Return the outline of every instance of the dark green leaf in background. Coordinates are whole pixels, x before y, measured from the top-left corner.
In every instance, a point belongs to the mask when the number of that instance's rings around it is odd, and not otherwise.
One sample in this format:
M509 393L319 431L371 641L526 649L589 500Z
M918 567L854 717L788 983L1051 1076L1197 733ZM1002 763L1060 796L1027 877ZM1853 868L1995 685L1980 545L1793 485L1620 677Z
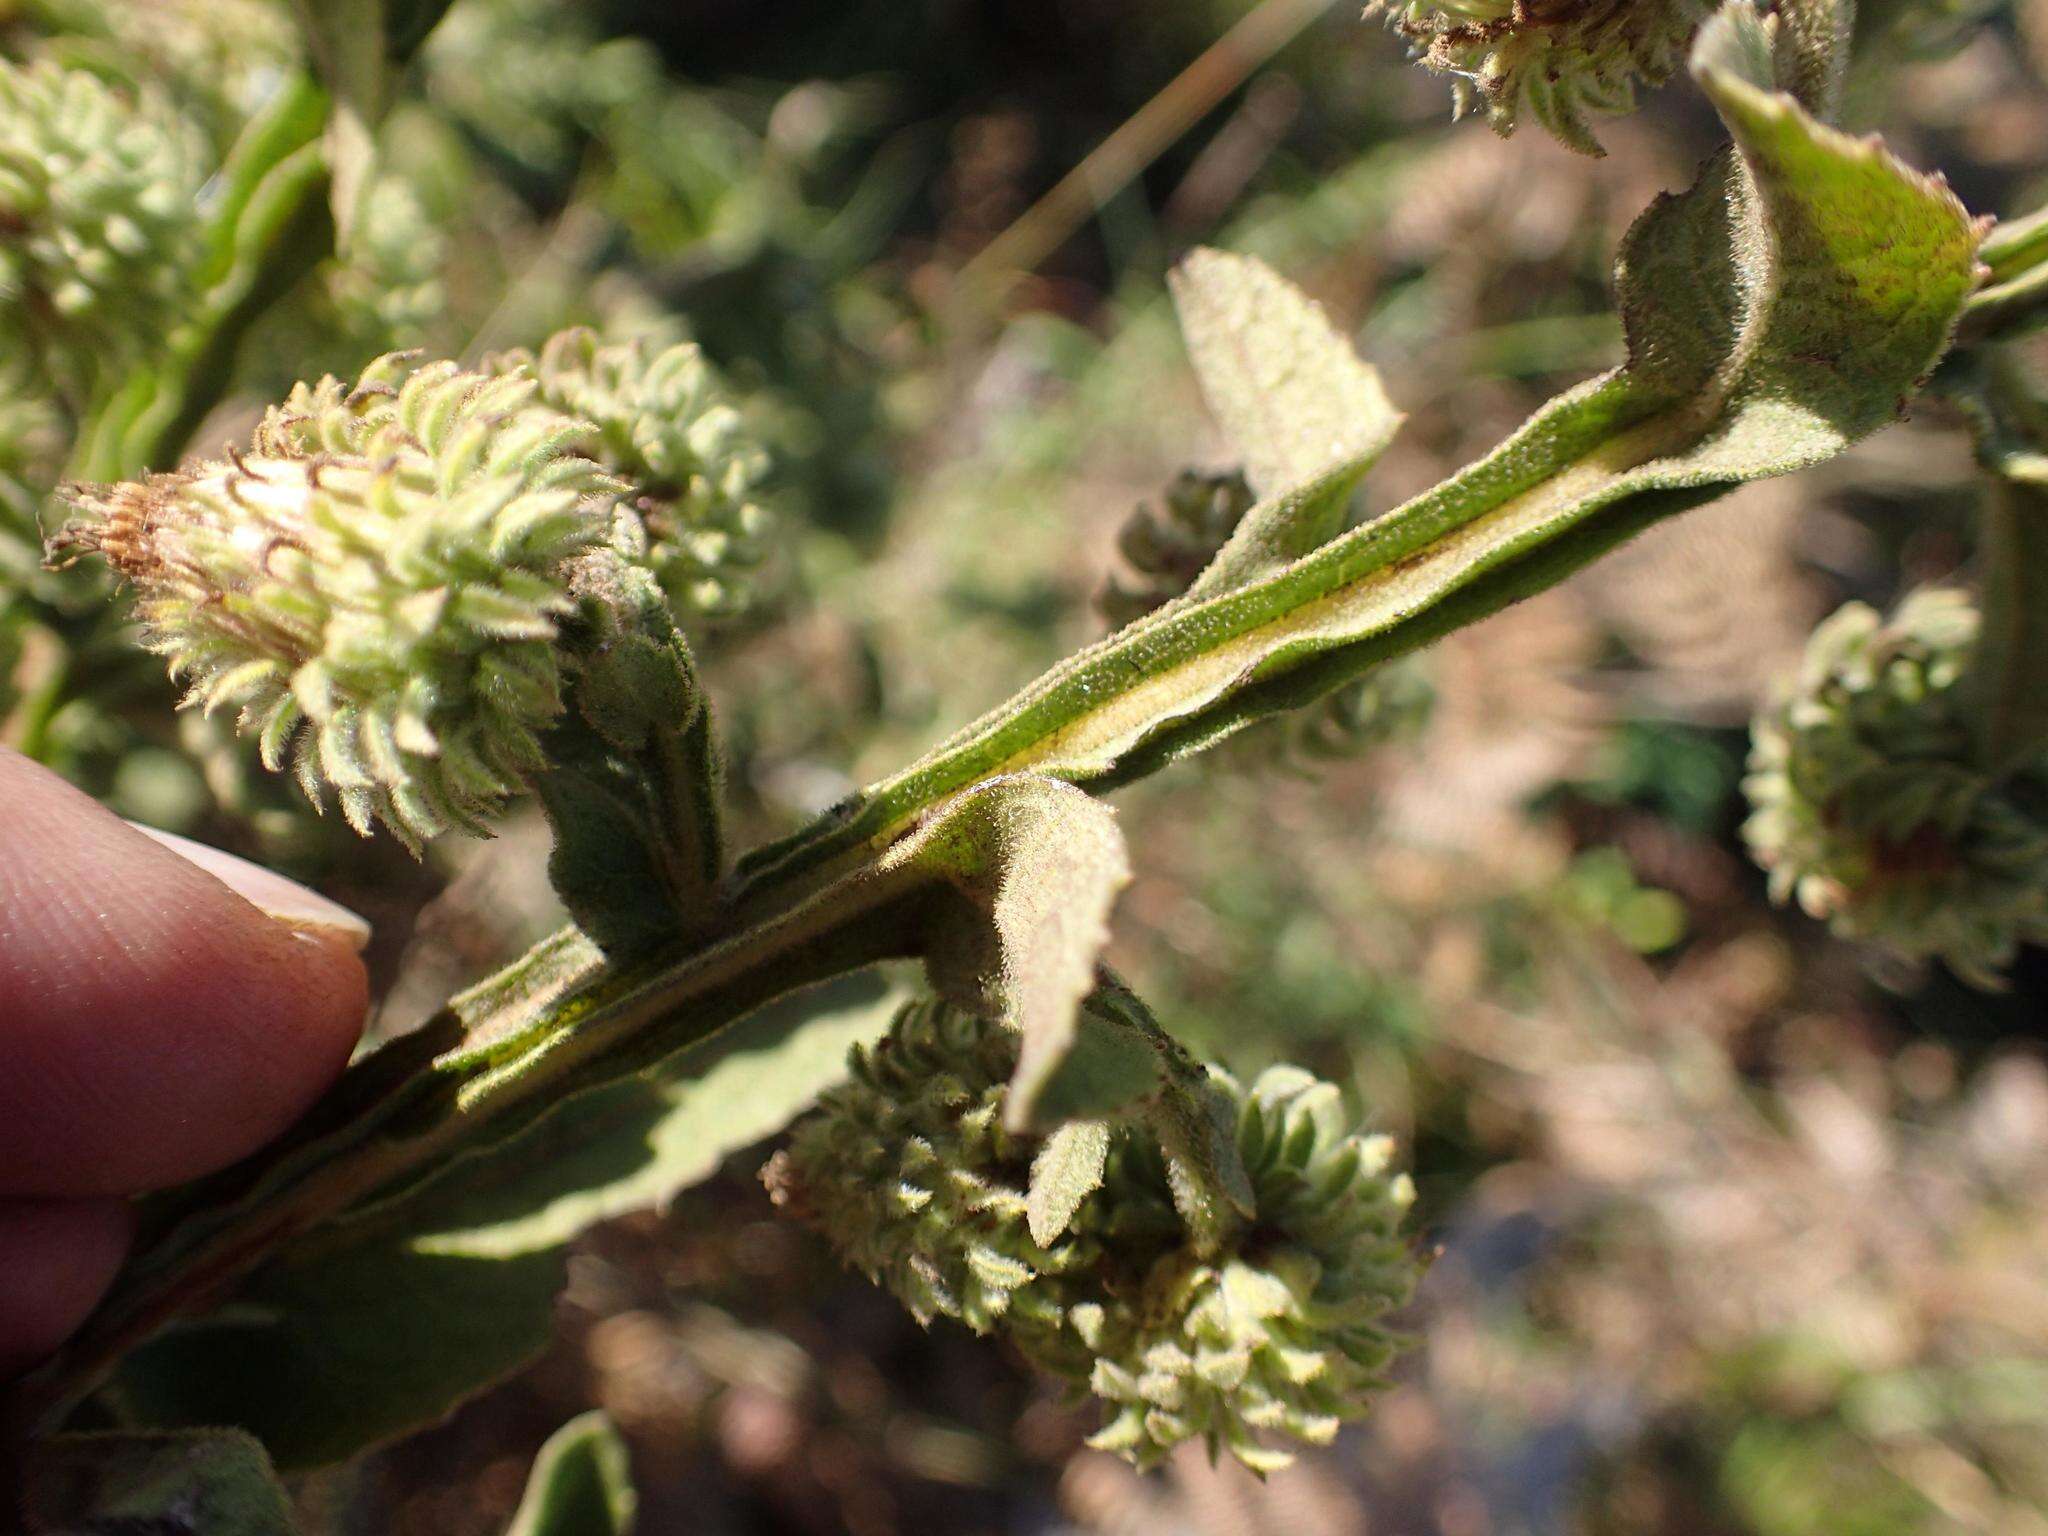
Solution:
M30 1536L296 1536L289 1501L260 1444L244 1433L212 1429L161 1433L98 1433L55 1436L31 1449L24 1475L24 1515Z

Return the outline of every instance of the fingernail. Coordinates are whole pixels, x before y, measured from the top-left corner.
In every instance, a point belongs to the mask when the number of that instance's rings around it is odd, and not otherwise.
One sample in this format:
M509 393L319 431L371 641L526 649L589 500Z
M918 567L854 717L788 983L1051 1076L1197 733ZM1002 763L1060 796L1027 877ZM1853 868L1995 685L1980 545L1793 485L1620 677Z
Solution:
M296 929L337 937L359 952L366 946L372 931L368 921L335 902L258 864L178 835L130 822L132 827L209 873L266 914Z

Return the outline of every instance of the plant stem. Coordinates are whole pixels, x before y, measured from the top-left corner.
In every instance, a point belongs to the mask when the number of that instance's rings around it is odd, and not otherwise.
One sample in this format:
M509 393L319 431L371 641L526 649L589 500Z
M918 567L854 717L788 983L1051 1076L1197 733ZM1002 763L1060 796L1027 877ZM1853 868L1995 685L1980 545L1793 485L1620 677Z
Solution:
M127 1353L175 1318L215 1302L282 1245L371 1196L403 1188L461 1144L477 1145L481 1127L498 1122L506 1140L575 1094L617 1081L711 1035L782 995L921 949L924 924L915 909L934 878L923 870L861 871L787 912L725 936L686 956L604 965L572 929L563 931L412 1034L354 1064L299 1131L246 1164L191 1191L192 1214L140 1253L92 1322L53 1360L19 1384L7 1403L4 1444L12 1446L54 1429Z
M1982 629L1975 662L1977 722L1984 759L1996 772L2006 772L2048 752L2048 486L1999 478L1988 488L1981 525Z
M1980 524L1981 633L1973 668L1971 704L1980 755L1993 772L2006 772L2048 751L2048 580L2048 456L2037 446L2048 442L2048 420L2027 376L2013 357L1994 354L1985 361L1983 377L1996 451L1981 454L1990 475Z

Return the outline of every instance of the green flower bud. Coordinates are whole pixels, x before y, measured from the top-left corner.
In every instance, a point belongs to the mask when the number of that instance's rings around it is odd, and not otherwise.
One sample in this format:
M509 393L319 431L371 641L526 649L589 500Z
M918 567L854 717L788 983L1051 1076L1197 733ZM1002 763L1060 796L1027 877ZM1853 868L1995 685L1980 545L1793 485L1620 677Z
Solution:
M1118 549L1131 568L1132 580L1113 575L1096 598L1098 611L1113 627L1122 627L1185 593L1226 543L1256 500L1240 470L1217 473L1183 470L1170 482L1158 510L1141 503L1125 522L1118 536Z
M1207 1258L1181 1247L1156 1259L1135 1291L1122 1286L1068 1305L1067 1324L1094 1356L1088 1384L1115 1412L1091 1443L1149 1467L1191 1437L1222 1445L1255 1471L1273 1470L1292 1458L1258 1442L1262 1430L1317 1445L1330 1442L1342 1421L1361 1416L1399 1345L1385 1318L1408 1299L1418 1273L1415 1258L1398 1232L1414 1193L1406 1176L1389 1176L1390 1138L1358 1136L1347 1127L1339 1090L1298 1069L1278 1066L1262 1074L1247 1092L1222 1078L1238 1109L1238 1145L1255 1194L1256 1216L1230 1252ZM1106 1190L1131 1181L1131 1171L1113 1169ZM1125 1156L1148 1165L1150 1149L1141 1146ZM1142 1186L1156 1189L1147 1166Z
M345 258L330 264L325 273L326 296L341 335L361 344L354 355L422 344L445 319L448 305L442 274L447 262L449 241L445 232L436 225L412 183L397 174L383 174L371 181L362 198Z
M123 356L161 336L182 299L199 244L194 202L204 171L191 129L152 95L120 92L94 74L45 62L23 66L0 60L0 222L9 232L0 245L0 314L11 328L38 339L53 369L91 371L105 350Z
M1938 957L1972 984L1995 988L2020 943L2048 941L2048 760L1996 777L1978 762L1965 709L1968 675L1978 639L1979 617L1971 598L1956 590L1924 590L1910 595L1888 621L1862 602L1845 605L1813 632L1796 686L1756 720L1746 790L1753 812L1743 832L1778 901L1792 900L1846 937L1873 941L1910 962Z
M235 708L273 770L292 760L309 798L331 784L351 825L365 834L380 820L412 846L452 826L476 831L544 762L539 736L563 710L557 622L573 610L572 566L609 537L621 485L571 448L585 427L536 402L533 380L469 373L448 362L419 367L395 355L372 364L357 384L300 385L257 428L250 450L134 483L65 489L79 515L62 542L102 552L135 589L148 643L189 686L188 705Z
M644 337L606 345L588 328L555 334L539 353L509 352L488 365L505 372L528 370L539 383L539 399L594 426L585 450L635 484L641 494L633 503L645 532L643 560L655 573L678 613L711 617L732 616L751 600L750 575L768 552L772 518L752 496L769 463L712 367L693 342L655 350Z
M1041 1247L1027 1233L1025 1198L1032 1146L1002 1128L1003 1087L1016 1063L1015 1037L962 1010L927 1001L906 1007L882 1042L851 1054L851 1081L822 1100L819 1112L805 1121L769 1177L779 1202L795 1205L853 1267L890 1289L923 1325L940 1316L955 1317L980 1334L992 1331L1031 1281L1071 1269L1081 1257L1073 1240Z
M1365 13L1383 13L1427 68L1453 77L1457 113L1482 108L1497 133L1512 134L1524 105L1561 143L1592 156L1603 153L1586 124L1587 113L1619 114L1633 110L1638 85L1663 83L1678 67L1695 32L1716 7L1716 0L1372 0Z
M961 1011L928 1002L906 1010L887 1040L855 1056L852 1081L826 1097L769 1169L770 1187L820 1228L849 1262L892 1290L921 1321L948 1315L983 1333L1001 1331L1031 1361L1101 1398L1109 1420L1090 1443L1150 1467L1183 1441L1197 1438L1261 1471L1287 1464L1287 1454L1261 1442L1262 1432L1323 1444L1364 1409L1397 1345L1384 1321L1410 1295L1418 1264L1397 1230L1413 1195L1407 1179L1386 1172L1392 1143L1348 1131L1337 1089L1291 1067L1269 1070L1247 1092L1221 1073L1213 1079L1231 1102L1257 1212L1214 1245L1198 1244L1177 1212L1166 1156L1142 1122L1115 1126L1101 1181L1052 1242L1033 1240L1026 1217L1036 1145L1002 1130L1002 1095L1018 1054L1015 1034Z
M30 5L10 7L10 22L39 29L67 60L86 60L109 75L148 79L204 129L223 152L252 113L275 91L281 74L301 62L300 38L290 7L271 0L34 0Z

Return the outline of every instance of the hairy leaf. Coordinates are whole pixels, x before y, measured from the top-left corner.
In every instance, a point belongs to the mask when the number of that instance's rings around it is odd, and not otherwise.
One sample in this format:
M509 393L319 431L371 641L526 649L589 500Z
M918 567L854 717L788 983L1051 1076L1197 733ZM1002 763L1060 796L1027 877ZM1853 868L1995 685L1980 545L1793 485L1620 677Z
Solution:
M345 250L376 160L375 133L391 102L401 69L448 9L450 0L294 0L310 54L335 101L327 127L327 154L331 175L331 209L339 242Z
M1156 1099L1174 1078L1184 1056L1167 1036L1133 1024L1110 998L1112 983L1104 979L1084 1003L1071 1044L1042 1089L1035 1106L1035 1121L1041 1127L1077 1120L1136 1114Z
M1237 1112L1204 1068L1161 1026L1144 1002L1118 979L1107 975L1090 1001L1089 1014L1133 1049L1148 1051L1157 1063L1158 1087L1142 1104L1124 1112L1139 1114L1157 1140L1166 1161L1174 1200L1199 1249L1219 1248L1239 1218L1255 1215L1255 1194L1236 1139Z
M1171 276L1171 287L1187 345L1206 398L1239 455L1260 502L1248 512L1229 542L1189 591L1194 599L1231 589L1308 553L1342 530L1350 495L1404 420L1388 399L1377 373L1332 326L1319 307L1255 258L1198 249Z
M564 1280L564 1255L548 1250L504 1261L433 1253L400 1243L329 1247L283 1256L255 1274L220 1311L160 1335L123 1361L114 1385L133 1422L150 1425L230 1424L258 1436L282 1468L305 1468L343 1459L370 1445L439 1419L467 1396L511 1371L546 1346L552 1332L553 1300Z
M880 1038L911 989L901 981L865 972L768 1008L654 1073L587 1093L488 1155L457 1159L407 1199L433 1211L432 1231L413 1240L423 1250L484 1257L507 1257L561 1246L594 1222L639 1209L660 1209L716 1171L728 1156L779 1131L845 1077L849 1050ZM387 1228L399 1221L420 1227L418 1219L374 1206L352 1220Z
M318 195L328 178L319 140L328 114L328 94L303 72L283 81L236 141L213 184L207 205L206 250L193 278L199 294L151 364L131 370L121 390L102 404L81 428L69 471L78 478L117 481L168 467L228 386L236 351L257 316L331 250L331 226Z
M1059 1125L1040 1160L1075 1126L1106 1125L1117 1120L1142 1122L1157 1140L1166 1159L1175 1201L1200 1246L1218 1245L1237 1218L1253 1215L1252 1185L1235 1140L1235 1113L1208 1073L1156 1020L1142 1001L1106 969L1082 1008L1072 1046L1054 1069L1033 1110L1036 1125ZM1046 1188L1041 1196L1041 1167L1034 1163L1030 1198L1034 1237L1041 1221L1058 1234L1093 1184L1074 1193L1083 1169L1078 1152L1064 1152L1044 1169Z
M591 1411L571 1420L547 1439L537 1455L523 1497L505 1536L626 1536L632 1529L637 1506L627 1447L603 1411Z
M903 993L871 975L838 983L826 993L765 1010L731 1033L687 1053L668 1070L587 1093L513 1137L443 1165L433 1176L321 1230L251 1276L227 1305L204 1321L171 1331L130 1357L118 1380L125 1403L144 1423L233 1423L258 1435L284 1466L333 1461L434 1418L546 1346L570 1238L597 1219L666 1203L716 1170L728 1154L774 1133L845 1075L848 1049L883 1034Z
M575 577L582 613L569 638L576 658L568 713L546 738L548 769L534 783L555 837L549 868L551 883L578 924L603 951L615 956L646 952L706 924L712 915L713 889L724 867L721 768L712 739L710 713L688 646L651 574L616 560L585 560Z
M1190 355L1208 402L1244 463L1247 477L1260 496L1272 496L1304 483L1341 462L1378 459L1404 419L1388 398L1377 373L1333 326L1320 307L1256 258L1204 249L1193 252L1171 275L1170 286Z
M963 900L933 931L927 963L935 988L955 1002L1000 1018L1023 1034L1019 1061L1006 1104L1006 1117L1015 1129L1034 1124L1038 1098L1074 1040L1081 1003L1094 986L1098 957L1108 937L1108 915L1115 897L1130 878L1129 860L1109 809L1072 787L1053 779L1019 777L992 781L958 803L941 832L923 840L916 859L948 879Z
M826 823L742 863L754 889L806 878L867 842L887 840L927 805L989 775L1029 771L1105 788L1126 781L1558 580L1646 525L1751 480L1810 466L1892 419L1942 353L1976 279L1977 227L1941 182L1913 173L1875 143L1835 132L1757 78L1761 22L1747 0L1737 0L1702 32L1692 70L1732 131L1736 149L1711 161L1690 193L1659 200L1629 235L1618 279L1630 350L1627 365L1559 397L1502 446L1449 481L1247 586L1158 612L1076 656L909 768L876 784Z
M289 1501L260 1444L245 1434L223 1428L159 1433L100 1433L60 1435L32 1446L24 1468L22 1517L30 1536L282 1536L295 1533Z
M335 102L327 126L327 156L331 178L331 209L339 245L347 251L354 221L375 162L375 130L387 107L391 78L385 31L385 0L294 0L310 52Z
M1779 82L1821 120L1830 120L1835 116L1843 90L1857 15L1857 0L1776 0L1774 12L1776 29L1775 74Z
M1032 1163L1027 1196L1027 1225L1033 1241L1048 1246L1063 1234L1082 1204L1102 1183L1110 1143L1111 1127L1103 1120L1075 1120L1061 1126L1046 1139Z
M414 55L450 7L451 0L388 0L384 24L387 55L394 66L402 65Z

